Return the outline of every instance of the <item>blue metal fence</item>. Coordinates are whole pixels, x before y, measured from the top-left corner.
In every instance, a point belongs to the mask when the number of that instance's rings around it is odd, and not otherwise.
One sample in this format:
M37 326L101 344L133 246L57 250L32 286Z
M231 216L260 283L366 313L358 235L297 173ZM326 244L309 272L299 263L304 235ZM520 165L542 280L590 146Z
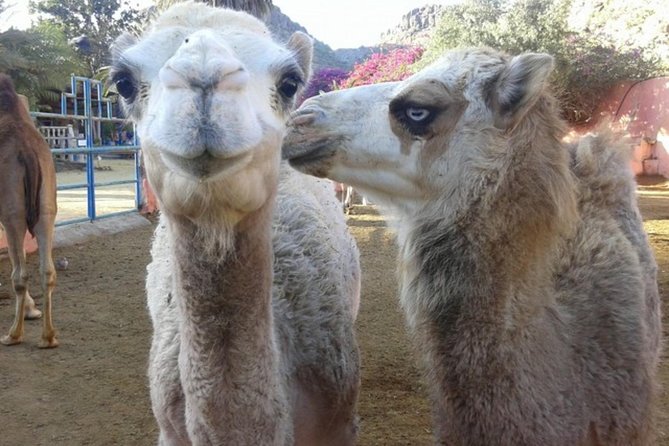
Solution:
M103 86L101 81L72 75L71 81L71 93L61 93L61 113L30 112L32 116L38 119L54 119L63 120L74 123L79 122L83 128L83 140L76 136L77 146L72 147L68 138L67 147L52 149L53 155L85 155L85 164L86 182L82 183L63 185L58 185L57 190L86 189L87 203L87 217L71 219L56 222L56 226L94 220L117 215L136 212L142 207L142 200L139 146L134 126L132 144L123 146L95 145L94 130L97 127L102 142L101 123L106 122L128 124L125 119L114 117L112 102L107 98L103 98ZM134 184L135 194L135 208L118 212L99 214L96 210L96 187L120 185ZM131 155L134 159L134 178L103 182L95 182L95 167L94 163L96 156L122 154ZM83 115L79 112L83 105Z

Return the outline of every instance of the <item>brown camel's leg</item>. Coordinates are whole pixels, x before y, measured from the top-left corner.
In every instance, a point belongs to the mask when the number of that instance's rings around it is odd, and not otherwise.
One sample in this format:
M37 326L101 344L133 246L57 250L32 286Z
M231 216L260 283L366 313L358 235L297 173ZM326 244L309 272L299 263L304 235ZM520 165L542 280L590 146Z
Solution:
M38 319L42 317L42 312L37 308L35 303L33 299L30 294L29 290L26 290L26 298L24 308L24 320L34 320ZM23 241L20 242L23 244Z
M52 318L52 293L56 283L56 272L52 257L52 250L55 218L55 214L42 214L35 228L38 244L40 263L40 270L41 286L44 300L43 307L44 312L42 336L38 347L43 348L53 348L59 345L56 335L56 331L53 325Z
M24 323L25 307L31 303L34 309L34 303L28 294L28 282L29 276L26 266L26 258L23 246L24 235L26 231L25 224L21 218L18 222L6 222L4 226L10 260L12 265L12 270L11 279L16 301L15 314L15 318L8 334L0 338L0 343L7 345L14 345L22 342L24 330Z

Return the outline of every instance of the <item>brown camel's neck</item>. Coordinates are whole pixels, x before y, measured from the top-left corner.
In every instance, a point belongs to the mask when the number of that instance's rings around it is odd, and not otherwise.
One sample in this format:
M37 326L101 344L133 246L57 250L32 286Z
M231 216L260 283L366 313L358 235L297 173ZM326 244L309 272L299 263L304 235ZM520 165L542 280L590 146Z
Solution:
M235 444L239 439L233 435L249 435L262 432L261 438L281 438L287 415L280 409L285 406L285 392L281 380L279 356L274 334L271 299L272 276L271 222L272 204L267 205L236 224L232 252L215 254L205 246L207 238L200 233L194 224L181 221L170 221L176 274L174 290L181 316L180 327L180 371L187 404L193 411L193 423L208 432L207 424L236 425L241 429L229 433L230 438L211 439L213 444Z

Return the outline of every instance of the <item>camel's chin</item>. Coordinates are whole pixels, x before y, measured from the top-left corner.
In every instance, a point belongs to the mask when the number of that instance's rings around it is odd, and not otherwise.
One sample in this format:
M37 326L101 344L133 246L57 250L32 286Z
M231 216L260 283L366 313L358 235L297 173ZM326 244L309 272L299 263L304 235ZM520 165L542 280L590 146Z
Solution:
M292 167L301 172L307 174L322 178L328 177L327 176L331 166L331 162L328 162L329 157L319 157L313 158L300 158L290 159L289 163Z
M240 153L233 156L221 158L206 154L190 159L185 158L162 152L161 157L166 167L176 174L194 181L201 182L215 181L233 175L246 166L252 158L252 152L248 152Z

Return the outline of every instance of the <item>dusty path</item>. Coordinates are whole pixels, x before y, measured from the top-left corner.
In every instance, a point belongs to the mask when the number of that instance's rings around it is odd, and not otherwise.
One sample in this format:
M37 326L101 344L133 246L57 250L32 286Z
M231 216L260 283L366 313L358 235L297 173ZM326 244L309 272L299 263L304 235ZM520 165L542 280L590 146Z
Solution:
M152 227L145 227L114 236L98 238L88 243L55 250L55 257L68 257L69 269L61 272L55 295L55 323L60 332L61 347L44 352L35 348L40 331L39 322L28 322L25 344L10 348L0 348L0 446L49 445L154 445L157 434L149 403L145 376L150 330L144 299L144 278ZM422 384L405 333L397 302L394 269L396 249L383 220L367 208L359 207L348 222L362 252L363 282L362 306L357 327L363 362L363 382L360 400L361 434L359 446L409 445L420 446L431 444L430 420ZM647 228L660 266L660 289L666 303L669 292L669 189L661 185L642 190L641 200ZM11 322L13 308L6 285L0 288L0 332L7 330ZM669 417L660 418L661 446L669 446ZM0 282L8 283L10 271L9 261L0 259ZM669 388L669 360L666 355L661 372L665 388ZM669 413L669 395L665 389L661 401L664 413ZM665 333L669 332L669 320L665 317ZM35 266L35 256L31 256L31 266Z

